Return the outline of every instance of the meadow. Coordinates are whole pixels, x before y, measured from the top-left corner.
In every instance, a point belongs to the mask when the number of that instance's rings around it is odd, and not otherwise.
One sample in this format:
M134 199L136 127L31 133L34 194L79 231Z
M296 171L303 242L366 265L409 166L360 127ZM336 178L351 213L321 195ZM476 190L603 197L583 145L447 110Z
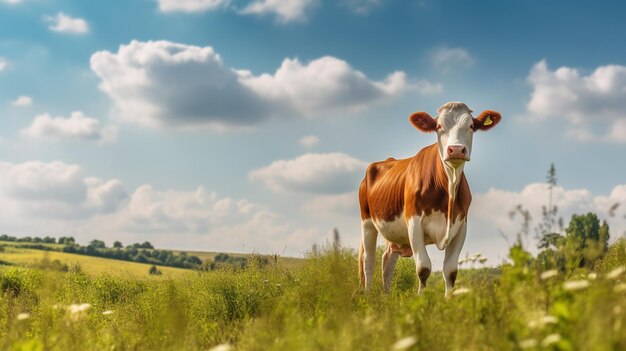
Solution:
M511 263L494 268L464 269L460 271L455 292L450 298L444 298L442 277L436 273L432 275L423 294L417 295L413 259L400 259L390 295L385 295L379 280L368 295L358 285L356 251L329 246L313 248L299 264L290 266L277 261L263 267L252 264L244 269L223 269L156 276L126 274L83 268L63 272L44 267L0 266L0 349L15 350L211 350L409 350L626 350L626 240L619 239L609 247L607 254L596 262L593 268L578 268L564 273L557 270L542 271L532 257L519 247L511 249ZM125 265L136 263L117 261Z

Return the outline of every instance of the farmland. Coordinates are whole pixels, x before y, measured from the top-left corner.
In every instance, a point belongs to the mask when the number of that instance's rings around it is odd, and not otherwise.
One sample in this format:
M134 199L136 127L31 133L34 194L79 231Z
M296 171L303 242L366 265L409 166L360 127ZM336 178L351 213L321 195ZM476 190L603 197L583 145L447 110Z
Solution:
M541 271L535 260L518 247L511 250L511 263L496 268L466 269L460 271L455 295L447 299L443 297L443 282L439 274L433 274L424 293L417 296L413 261L405 258L399 261L391 295L384 295L379 281L370 294L364 294L358 283L356 253L352 250L327 247L314 248L299 265L291 266L273 262L263 267L252 264L245 269L221 269L205 272L192 272L150 277L137 270L135 274L120 274L120 270L88 268L86 262L80 262L84 269L64 272L44 268L9 266L1 268L0 285L3 294L0 303L0 349L80 349L153 350L206 349L225 344L236 350L385 350L394 349L435 350L515 350L522 349L575 350L614 350L626 348L626 286L623 269L626 264L626 240L620 239L609 247L607 254L591 268L584 267L566 271ZM14 255L33 255L27 249ZM60 256L49 256L48 259L67 259ZM117 261L124 266L137 263ZM4 252L2 261L12 253Z

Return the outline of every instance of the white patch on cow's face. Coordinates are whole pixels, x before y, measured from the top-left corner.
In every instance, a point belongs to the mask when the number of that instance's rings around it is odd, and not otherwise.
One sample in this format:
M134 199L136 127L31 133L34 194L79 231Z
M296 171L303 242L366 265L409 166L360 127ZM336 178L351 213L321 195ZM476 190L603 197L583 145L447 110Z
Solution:
M466 161L470 160L473 136L473 130L472 128L473 120L470 109L465 108L456 108L452 109L443 109L437 119L437 135L439 152L442 160L443 161L454 168L458 168Z

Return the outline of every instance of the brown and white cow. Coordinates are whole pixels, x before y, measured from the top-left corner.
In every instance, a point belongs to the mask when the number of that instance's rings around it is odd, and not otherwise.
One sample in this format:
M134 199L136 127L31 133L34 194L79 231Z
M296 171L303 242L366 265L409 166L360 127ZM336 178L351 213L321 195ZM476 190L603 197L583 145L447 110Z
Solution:
M370 289L376 261L376 241L379 233L388 243L382 259L382 273L385 292L389 292L394 269L399 256L414 256L420 284L418 292L424 287L431 272L431 263L425 246L434 243L439 250L445 250L443 273L446 285L446 297L451 293L457 274L458 260L466 235L468 210L471 200L471 193L463 171L465 163L470 160L474 130L490 130L501 120L501 114L487 109L476 118L472 118L472 111L462 102L449 102L438 109L438 118L432 118L427 112L417 112L409 117L410 124L422 132L437 132L437 142L424 148L411 158L397 160L392 158L371 164L368 168L359 189L359 195L362 223L362 238L359 255L359 273L366 290Z

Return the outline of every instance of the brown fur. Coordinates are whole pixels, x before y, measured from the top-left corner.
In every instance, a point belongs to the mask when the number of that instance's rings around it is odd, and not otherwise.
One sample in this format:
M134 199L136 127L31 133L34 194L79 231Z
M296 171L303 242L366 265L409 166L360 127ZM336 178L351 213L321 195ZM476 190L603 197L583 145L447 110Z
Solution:
M366 171L366 178L362 181L359 191L359 196L361 208L361 216L363 220L370 218L378 220L391 221L403 214L406 219L416 215L428 215L435 211L447 213L451 205L451 218L455 221L465 219L471 200L470 189L464 174L462 174L455 202L452 205L448 192L448 180L435 143L421 150L418 154L411 158L399 160L392 159L371 164Z

